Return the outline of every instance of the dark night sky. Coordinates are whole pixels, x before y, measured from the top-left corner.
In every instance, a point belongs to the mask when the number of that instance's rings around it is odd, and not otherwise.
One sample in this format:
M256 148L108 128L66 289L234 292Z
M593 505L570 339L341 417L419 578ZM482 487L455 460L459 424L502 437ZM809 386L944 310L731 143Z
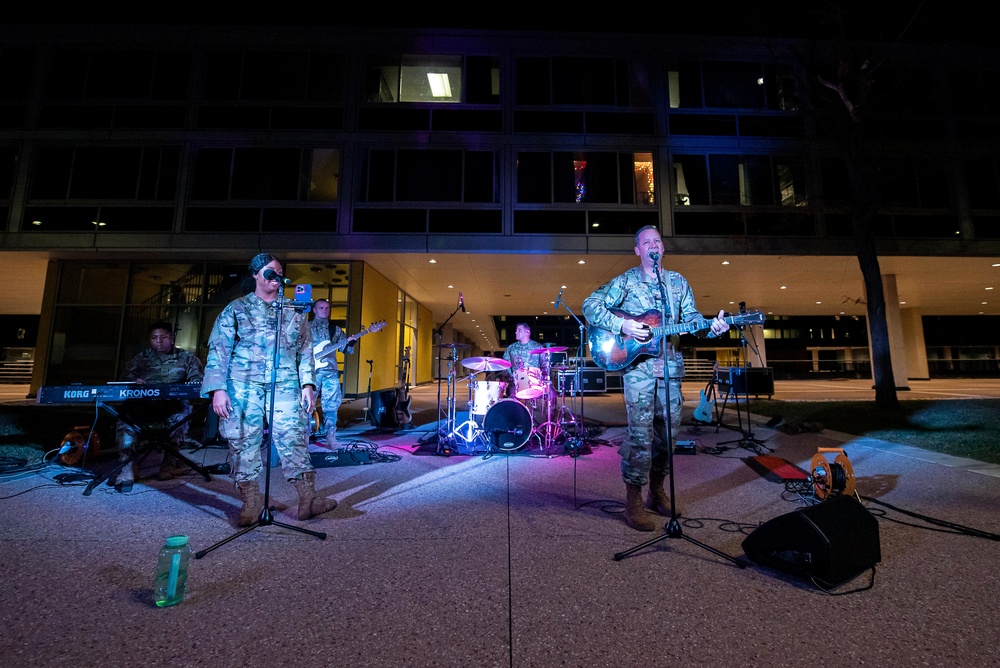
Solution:
M372 5L372 9L317 0L302 0L282 6L226 4L225 9L215 9L210 3L179 0L151 11L147 4L101 10L90 5L65 7L51 0L37 0L28 8L11 10L5 18L10 23L129 23L368 26L554 30L711 35L751 35L781 37L837 36L841 33L831 7L842 7L842 24L850 37L893 41L902 36L903 41L996 44L996 28L986 2L967 0L749 0L737 3L708 0L669 0L661 3L608 5L593 3L564 3L543 5L537 1L497 3L498 11L472 10L468 3L438 3L419 7Z

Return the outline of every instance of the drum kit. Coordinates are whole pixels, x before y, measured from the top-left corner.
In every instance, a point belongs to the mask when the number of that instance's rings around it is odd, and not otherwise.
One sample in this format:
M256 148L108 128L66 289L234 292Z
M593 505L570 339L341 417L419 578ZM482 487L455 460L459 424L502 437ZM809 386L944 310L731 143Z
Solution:
M578 433L579 424L571 409L566 406L565 384L558 382L559 392L553 386L550 372L567 367L551 368L551 355L569 349L561 346L547 346L529 352L539 356L539 366L512 369L511 363L501 358L487 357L472 357L461 361L461 365L472 372L468 378L469 394L469 418L453 428L446 428L447 439L459 439L468 448L486 447L487 456L494 452L515 452L535 438L539 447L547 449L558 442L560 438L570 438ZM476 379L477 374L500 372L507 380ZM455 423L455 413L452 407L447 418L449 427ZM540 423L536 424L535 413L539 414ZM450 406L454 407L454 400L450 399ZM454 386L449 378L449 389Z

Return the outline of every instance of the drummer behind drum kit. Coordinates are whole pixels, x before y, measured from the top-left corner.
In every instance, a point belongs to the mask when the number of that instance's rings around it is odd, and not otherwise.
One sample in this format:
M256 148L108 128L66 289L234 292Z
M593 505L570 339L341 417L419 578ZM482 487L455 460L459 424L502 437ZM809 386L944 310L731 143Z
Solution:
M537 439L539 447L548 449L560 439L575 435L579 425L572 412L565 404L565 390L561 383L559 394L554 391L551 377L551 354L567 351L568 347L550 346L530 351L530 354L540 355L540 368L532 367L511 370L511 363L503 359L490 357L475 357L462 360L461 365L474 372L469 376L469 418L449 432L448 438L461 439L467 447L485 446L487 455L495 451L512 453L523 447L533 438ZM475 375L485 372L508 372L513 380L512 397L504 398L509 382L494 380L476 380ZM536 426L533 412L539 410L545 421ZM562 372L567 367L558 367Z

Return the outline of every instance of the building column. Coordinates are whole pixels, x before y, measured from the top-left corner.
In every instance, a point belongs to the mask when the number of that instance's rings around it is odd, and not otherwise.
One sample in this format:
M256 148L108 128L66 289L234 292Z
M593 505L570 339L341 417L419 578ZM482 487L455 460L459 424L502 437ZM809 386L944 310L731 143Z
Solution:
M762 368L767 366L766 341L763 334L763 325L751 325L744 328L747 341L746 355L749 366L752 367Z
M929 380L929 369L924 332L922 324L922 311L917 308L905 308L900 310L900 315L904 341L907 366L909 380Z
M909 390L907 367L906 351L900 314L899 301L895 275L888 274L882 276L886 317L892 368L896 389ZM869 324L869 346L871 359L875 360L875 356L871 349L870 321Z

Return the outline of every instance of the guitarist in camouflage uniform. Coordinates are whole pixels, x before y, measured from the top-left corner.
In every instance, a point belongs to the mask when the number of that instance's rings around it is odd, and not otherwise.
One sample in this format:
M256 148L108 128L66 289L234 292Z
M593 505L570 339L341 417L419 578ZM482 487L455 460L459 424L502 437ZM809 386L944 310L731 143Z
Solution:
M673 434L679 429L681 413L681 380L684 374L683 359L672 339L658 357L639 355L624 369L624 396L628 419L627 437L619 448L623 478L626 486L625 520L632 528L642 531L653 531L656 525L646 508L668 517L671 513L670 500L663 487L668 470L668 446L654 433L654 418L659 425L665 420L667 398L664 365L669 373L670 420ZM696 307L692 291L683 275L659 268L664 244L656 226L645 226L636 233L634 251L641 263L599 288L583 301L583 312L591 326L640 340L651 338L651 330L646 323L624 317L611 311L615 309L638 315L654 309L660 312L664 323L678 323L703 319ZM709 337L717 337L730 328L722 319L722 311L712 322ZM657 273L664 282L668 303L663 305ZM642 488L648 480L649 490L644 508Z
M327 446L333 446L336 440L337 420L339 408L343 400L343 395L340 380L340 375L336 359L336 353L332 353L324 360L325 364L317 363L315 376L318 386L322 422L318 427L318 436L324 436ZM318 299L313 306L314 318L310 324L314 347L327 340L331 349L346 344L342 351L345 354L353 354L355 349L355 340L347 335L341 327L330 322L330 305L327 299Z

